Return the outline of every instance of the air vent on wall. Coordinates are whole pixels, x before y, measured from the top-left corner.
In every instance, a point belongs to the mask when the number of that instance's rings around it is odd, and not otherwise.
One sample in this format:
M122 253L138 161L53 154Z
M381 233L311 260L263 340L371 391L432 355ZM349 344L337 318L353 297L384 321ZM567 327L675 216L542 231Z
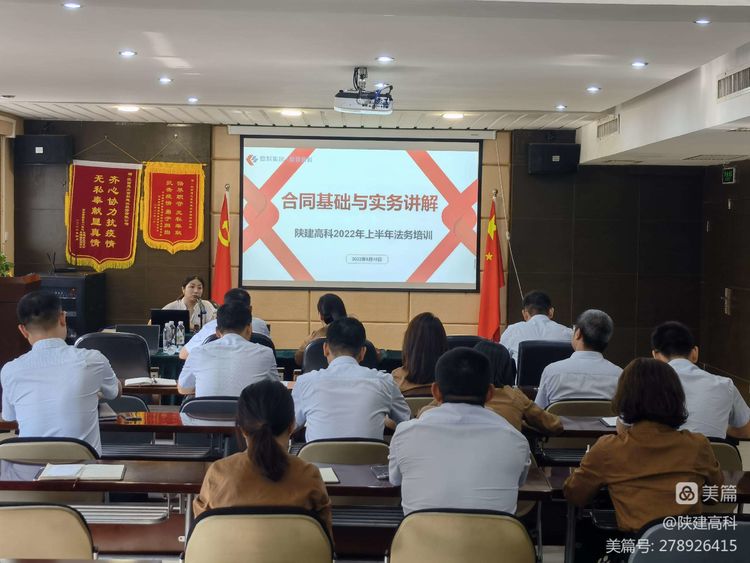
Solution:
M685 158L681 160L692 160L709 161L726 162L739 160L747 158L748 155L724 154L704 154Z
M750 67L748 67L718 79L717 84L717 96L720 100L725 97L745 91L750 89Z
M619 114L601 123L597 127L597 138L600 139L613 134L619 133L620 129L620 118Z

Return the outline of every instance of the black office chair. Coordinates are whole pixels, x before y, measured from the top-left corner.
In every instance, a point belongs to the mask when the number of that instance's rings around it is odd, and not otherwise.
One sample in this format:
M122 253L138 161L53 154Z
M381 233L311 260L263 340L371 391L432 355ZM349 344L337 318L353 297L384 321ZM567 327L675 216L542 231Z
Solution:
M123 380L139 377L149 377L150 369L150 353L146 340L139 335L127 333L113 333L97 332L81 336L75 343L75 347L85 349L99 350L108 360L118 379Z
M514 386L515 384L517 375L515 363L511 357L506 347L498 343L485 339L481 339L474 345L474 349L487 356L490 361L490 367L493 379L493 384L497 387L504 385Z
M271 349L275 354L275 347L273 341L268 337L262 334L253 332L251 336L250 341L251 342L265 346Z
M326 341L325 337L314 340L307 345L304 352L302 366L302 373L328 368L328 362L323 353L323 345ZM377 355L377 351L371 342L368 339L365 344L366 350L365 356L360 364L365 367L376 369L378 364Z
M182 402L179 413L195 419L210 420L232 420L236 419L238 397L222 396L210 396L208 397L191 397ZM218 441L214 435L207 433L175 433L175 443L179 445L198 446L206 446L213 450L219 448L226 456L239 450L236 437L222 437Z
M448 346L448 350L453 349L457 347L473 347L479 342L486 339L478 336L472 335L447 335Z
M107 446L123 444L152 444L154 436L153 433L143 432L130 432L100 431L103 454L108 456L112 449ZM105 402L117 413L130 412L149 412L148 406L140 397L128 395L127 394Z
M517 385L538 387L540 382L542 372L549 364L569 358L573 352L572 346L569 342L559 341L530 340L521 342L518 347L517 370Z

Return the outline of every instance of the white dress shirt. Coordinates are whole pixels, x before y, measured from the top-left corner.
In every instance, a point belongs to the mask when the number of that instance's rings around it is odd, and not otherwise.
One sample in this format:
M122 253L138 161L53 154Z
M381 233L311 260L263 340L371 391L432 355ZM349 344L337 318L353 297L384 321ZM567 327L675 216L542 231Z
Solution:
M481 509L515 513L519 486L525 482L530 464L530 450L527 439L505 419L490 409L464 403L445 403L422 414L419 418L398 425L390 444L389 465L389 479L392 484L401 486L402 503L404 515L416 510L436 508Z
M97 350L82 349L67 345L63 339L51 338L36 341L30 351L3 366L0 377L3 390L2 403L2 419L10 421L17 420L20 437L71 437L86 441L100 453L101 449L98 415L99 391L105 399L115 399L119 391L118 381L106 357Z
M209 396L238 396L245 387L253 383L267 379L279 381L274 352L268 347L250 342L239 334L229 333L219 339L194 349L185 362L178 380L178 385L185 389L194 388L196 397Z
M704 371L687 359L674 359L668 363L677 373L684 389L689 417L681 429L703 434L708 437L726 438L727 427L743 427L750 421L750 409L741 396L731 379Z
M202 345L205 340L210 336L216 334L217 326L217 320L213 319L204 325L184 346L184 347L190 354L195 347ZM256 317L252 317L252 332L255 333L262 334L270 339L270 332L265 321Z
M549 364L543 371L535 400L536 404L544 408L557 401L572 399L599 399L610 400L614 395L622 368L605 359L601 353L594 351L576 351L567 359Z
M190 320L190 326L185 328L190 331L194 326L202 327L208 322L216 318L216 309L210 301L206 300L200 300L193 308ZM187 310L187 307L182 299L178 299L164 306L162 310ZM201 310L201 302L203 305L203 310Z
M298 377L292 392L295 406L296 421L298 426L306 426L306 441L346 437L382 439L386 414L397 423L409 420L411 412L401 392L390 374L359 365L354 357L340 356L332 361L328 368L309 372Z
M502 334L499 342L507 348L512 358L517 362L518 348L520 342L531 340L564 341L571 342L573 334L572 329L553 321L546 314L538 314L533 316L527 321L522 321L508 326Z

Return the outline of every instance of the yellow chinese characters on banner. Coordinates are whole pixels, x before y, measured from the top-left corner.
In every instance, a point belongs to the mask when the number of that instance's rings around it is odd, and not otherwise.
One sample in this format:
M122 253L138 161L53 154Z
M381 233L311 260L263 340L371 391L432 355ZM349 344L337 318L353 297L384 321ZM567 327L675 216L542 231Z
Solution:
M145 164L142 215L142 227L145 243L152 248L163 249L173 254L183 250L193 250L200 245L204 237L204 173L202 164L149 162Z

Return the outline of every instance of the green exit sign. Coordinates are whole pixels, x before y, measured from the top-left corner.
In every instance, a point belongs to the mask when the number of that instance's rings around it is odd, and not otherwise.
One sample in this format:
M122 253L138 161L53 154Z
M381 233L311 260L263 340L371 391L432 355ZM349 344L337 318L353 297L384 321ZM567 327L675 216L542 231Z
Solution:
M735 184L736 178L736 167L726 167L722 169L722 184Z

